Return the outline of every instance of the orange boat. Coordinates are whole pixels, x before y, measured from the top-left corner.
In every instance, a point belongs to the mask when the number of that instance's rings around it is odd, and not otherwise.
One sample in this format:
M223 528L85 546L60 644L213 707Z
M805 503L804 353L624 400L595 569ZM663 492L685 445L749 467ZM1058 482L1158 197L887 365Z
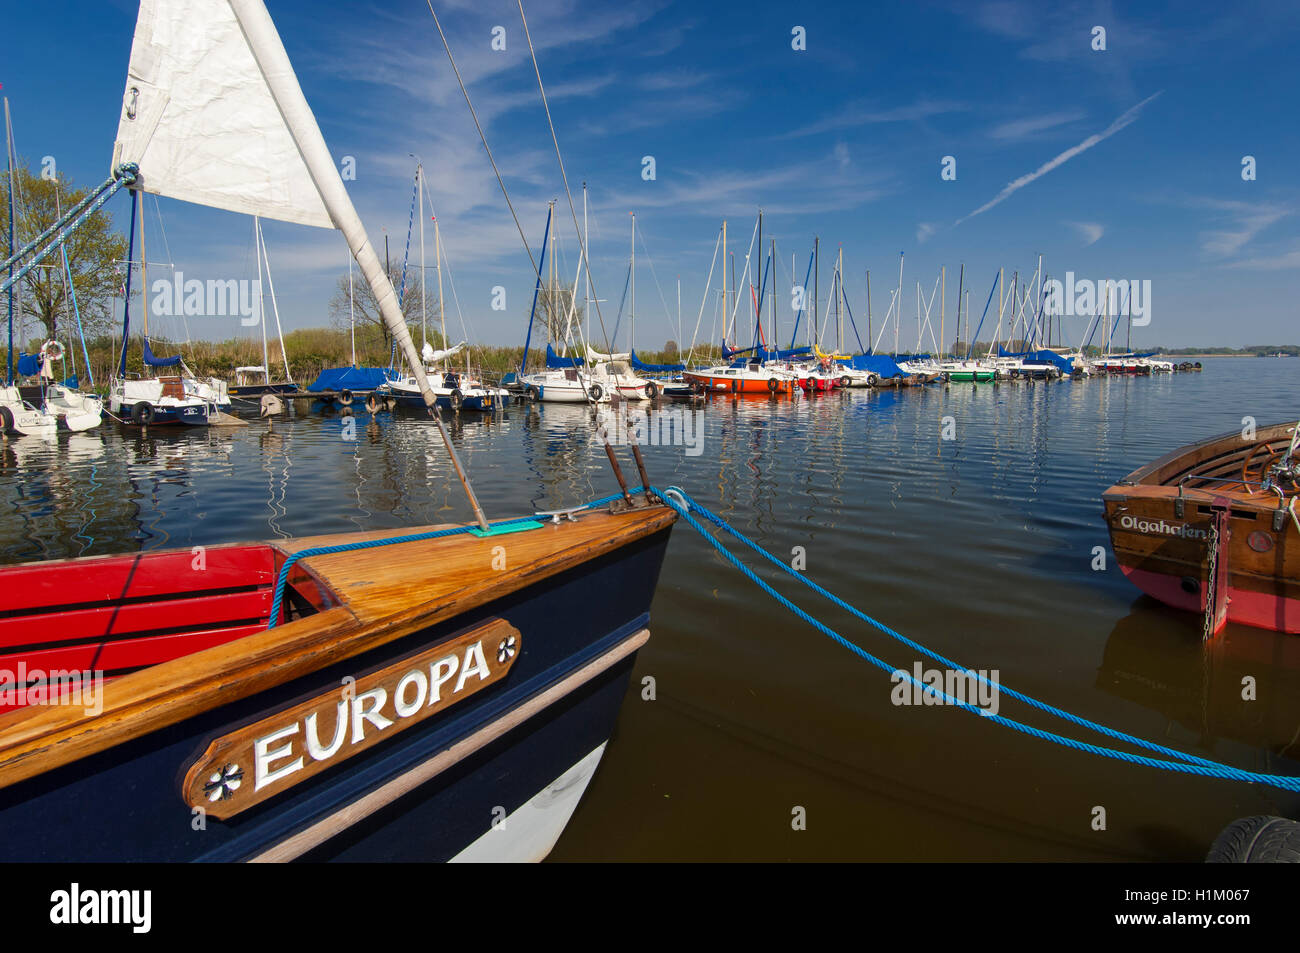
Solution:
M1134 472L1106 490L1103 497L1113 550L1124 574L1143 591L1170 606L1206 614L1206 637L1218 633L1230 621L1286 633L1300 633L1300 517L1296 513L1300 492L1300 431L1295 423L1260 428L1247 438L1238 431L1183 447Z
M683 379L700 390L713 393L778 394L788 394L793 391L794 380L785 372L769 368L755 361L743 366L722 365L706 369L683 372Z

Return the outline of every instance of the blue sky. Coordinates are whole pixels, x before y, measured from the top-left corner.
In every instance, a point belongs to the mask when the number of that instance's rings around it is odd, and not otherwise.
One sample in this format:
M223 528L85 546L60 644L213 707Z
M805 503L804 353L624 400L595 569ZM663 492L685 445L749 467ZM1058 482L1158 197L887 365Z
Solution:
M848 295L863 326L867 268L877 325L897 281L899 251L905 251L903 341L915 333L915 281L929 293L941 265L948 266L948 319L953 320L958 266L964 262L976 320L998 267L1032 273L1040 253L1050 275L1152 281L1151 324L1133 331L1135 345L1295 343L1300 269L1300 124L1296 120L1293 51L1300 34L1300 8L1293 4L922 3L902 5L536 1L525 5L572 189L589 182L593 273L611 329L626 275L631 210L645 240L637 249L637 344L645 350L692 338L719 225L725 217L740 271L758 207L765 210L764 241L776 237L783 335L789 331L790 257L801 281L814 235L821 236L823 299L837 248L843 245ZM405 244L414 159L422 156L471 341L521 343L532 289L530 267L424 2L376 4L269 0L269 8L333 153L356 157L357 177L348 188L380 254L386 233L395 259ZM24 28L22 42L5 44L0 80L10 101L18 150L33 165L49 154L80 184L98 183L108 171L136 12L134 2L97 0L42 5L58 29ZM502 0L434 3L531 243L539 245L548 200L560 199L562 263L571 281L578 251L516 4ZM249 220L163 198L164 247L150 201L150 260L169 257L190 278L255 276ZM267 221L264 226L283 317L289 327L321 326L348 252L338 233ZM191 325L193 335L222 339L241 332L213 317ZM1257 180L1242 181L1242 157L1256 157ZM940 179L942 157L956 158L956 180ZM497 284L507 289L507 310L489 308ZM506 51L490 49L496 25L505 26ZM1096 25L1106 28L1106 50L1090 48ZM791 49L795 26L806 29L806 51ZM673 328L680 276L684 331ZM642 180L642 158L655 158L656 179ZM716 310L705 307L700 337L708 337ZM1066 337L1076 340L1083 323L1067 319ZM111 206L124 225L126 202Z

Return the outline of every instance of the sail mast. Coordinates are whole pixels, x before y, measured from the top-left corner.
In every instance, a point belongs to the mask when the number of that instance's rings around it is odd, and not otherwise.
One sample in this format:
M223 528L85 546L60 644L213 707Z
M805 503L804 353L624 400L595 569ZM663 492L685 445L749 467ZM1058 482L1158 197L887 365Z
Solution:
M334 225L343 233L362 272L375 294L379 310L387 327L411 366L427 407L431 413L481 528L487 530L487 522L436 408L436 400L396 300L396 294L371 245L300 86L274 24L261 0L228 0L272 96Z
M421 300L421 315L422 347L427 345L427 307L425 251L423 217L424 208L423 193L423 178L422 165L417 162L417 185L421 227L419 232L420 246Z
M442 257L440 237L440 224L434 215L435 233L435 246L436 268L439 302L441 343L444 350L448 348L449 344L446 333L445 306L443 295L443 285L441 271L441 263ZM447 358L444 358L444 370L447 366Z
M945 355L946 339L946 325L945 321L946 307L946 266L941 266L941 331L939 340L940 348L940 359Z
M258 269L258 310L263 348L263 369L266 383L270 382L269 369L269 356L266 335L265 306L265 299L262 290L262 247L260 227L260 218L255 215L254 220L255 253Z
M259 221L258 232L262 259L265 263L267 285L271 298L273 314L277 324L277 336L279 341L286 374L286 382L292 382L292 377L287 356L287 350L284 343L281 321L279 316L268 252L266 246L264 236L261 231ZM269 361L266 366L268 384L269 382ZM264 358L265 356L265 329L264 332Z
M14 153L12 141L12 133L8 100L5 96L4 103L6 134L6 158L9 188L8 203L9 212L8 243L8 257L13 258L15 244ZM9 284L6 290L8 313L7 385L12 385L14 380L13 329L14 299L15 290L13 281L14 265L12 260L9 267Z
M146 343L149 337L148 318L148 302L147 257L145 245L145 220L146 216L143 204L143 198L142 193L140 197L139 236L141 248L141 256L140 263L141 267L142 307L143 314L142 331Z
M630 350L635 351L635 243L636 229L635 212L631 212L632 236L630 267L630 286L631 290L630 313Z

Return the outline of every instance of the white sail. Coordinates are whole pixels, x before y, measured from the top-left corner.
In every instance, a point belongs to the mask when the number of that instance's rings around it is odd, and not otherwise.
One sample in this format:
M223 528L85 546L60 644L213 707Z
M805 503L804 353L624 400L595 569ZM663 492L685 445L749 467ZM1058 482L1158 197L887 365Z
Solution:
M114 152L113 167L124 161L139 164L144 191L199 204L311 226L334 227L330 214L228 0L141 0Z
M449 349L433 349L431 345L426 341L423 346L422 355L423 360L428 364L439 362L454 356L462 351L465 347L466 343L462 342Z
M631 352L604 354L593 350L589 345L586 350L588 363L595 363L611 361L625 361L631 358Z

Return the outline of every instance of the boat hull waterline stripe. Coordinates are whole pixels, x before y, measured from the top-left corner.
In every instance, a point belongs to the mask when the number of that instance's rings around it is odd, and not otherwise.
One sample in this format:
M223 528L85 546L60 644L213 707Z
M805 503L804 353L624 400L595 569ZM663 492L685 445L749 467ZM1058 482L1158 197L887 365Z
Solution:
M1095 745L1038 728L977 707L917 680L904 670L897 669L840 635L780 594L743 563L690 514L697 512L802 583L846 611L899 642L953 669L965 672L970 670L911 640L855 608L806 578L695 501L678 487L669 487L666 491L650 486L651 491L715 547L723 557L780 604L845 648L891 675L897 672L929 695L1025 734L1066 747L1107 758L1180 773L1268 785L1290 791L1300 791L1300 777L1251 772L1166 747L1086 719L1000 685L998 691L1049 714L1110 737L1180 760L1166 761ZM976 673L977 680L986 684L988 680Z

